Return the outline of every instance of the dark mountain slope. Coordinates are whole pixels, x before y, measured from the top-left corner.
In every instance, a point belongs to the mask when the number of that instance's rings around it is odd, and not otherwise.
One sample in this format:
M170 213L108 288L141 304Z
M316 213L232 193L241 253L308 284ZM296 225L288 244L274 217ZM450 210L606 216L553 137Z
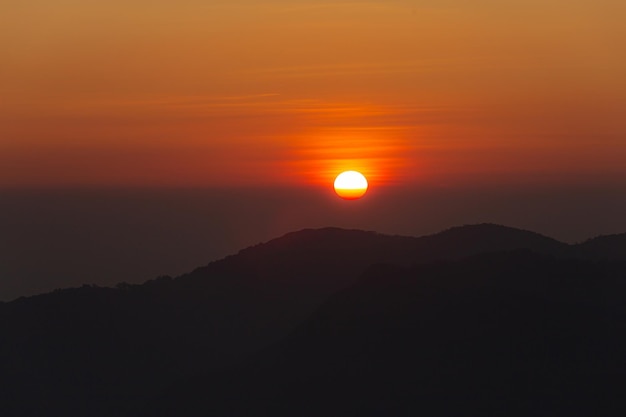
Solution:
M335 296L284 341L260 354L243 367L196 378L175 388L153 404L146 416L416 416L464 416L469 415L552 416L622 415L626 408L622 393L626 383L626 264L555 259L528 253L506 253L482 256L453 263L440 263L407 268L384 266L372 267L359 283Z
M598 259L626 259L626 233L622 234L618 234L602 236L590 239L573 247L573 253L579 257Z
M285 276L284 273L297 274L316 272L323 269L327 273L330 266L345 268L351 265L359 265L385 262L397 264L408 264L448 259L458 259L479 253L518 249L529 249L542 253L559 254L567 252L569 246L553 239L532 232L490 224L479 224L452 228L434 235L419 237L391 236L370 232L334 228L316 229L307 229L289 234L266 243L242 250L238 254L196 270L190 276L201 276L214 272L227 270L230 272L238 270L247 273L265 274L269 276Z
M540 253L559 255L565 255L569 248L566 244L533 232L492 224L457 226L434 235L418 238L420 248L418 261L423 262L429 262L435 259L459 259L476 254L498 251L508 251L518 249L528 249ZM453 258L446 255L454 252Z
M455 228L435 235L417 238L381 235L376 233L332 228L296 232L250 248L175 279L166 277L150 281L142 285L121 285L114 289L85 286L17 300L0 305L0 384L10 388L0 393L24 415L53 415L40 410L61 410L54 413L63 415L122 416L129 408L173 380L204 370L233 364L262 347L277 341L307 317L332 294L355 283L357 278L371 265L381 263L407 265L446 259L453 260L479 253L524 248L543 253L568 256L572 247L534 233L493 225L485 224Z

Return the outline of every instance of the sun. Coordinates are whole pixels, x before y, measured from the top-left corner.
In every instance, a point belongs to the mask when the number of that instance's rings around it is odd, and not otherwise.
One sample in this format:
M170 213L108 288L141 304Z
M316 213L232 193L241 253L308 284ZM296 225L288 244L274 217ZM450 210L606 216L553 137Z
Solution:
M368 182L364 175L356 171L345 171L337 176L334 182L334 188L337 195L343 199L352 200L361 198L366 192L368 188Z

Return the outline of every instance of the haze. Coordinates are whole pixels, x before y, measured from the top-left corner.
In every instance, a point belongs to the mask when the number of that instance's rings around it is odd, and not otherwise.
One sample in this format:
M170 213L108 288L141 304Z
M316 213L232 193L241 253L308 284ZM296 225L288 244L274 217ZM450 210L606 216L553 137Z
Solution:
M136 0L99 2L37 0L0 3L0 218L0 300L88 282L107 285L121 281L140 282L158 275L182 273L247 246L305 227L339 226L415 236L466 223L491 222L529 229L569 242L626 230L626 118L625 2L614 0L410 1L406 0L318 2L308 0L259 2L250 0L169 2ZM340 201L331 193L334 176L348 169L365 173L371 186L365 198L357 202Z
M176 276L247 247L298 229L334 226L378 231L382 233L418 236L437 232L455 225L493 222L540 232L566 242L579 242L594 236L626 231L626 188L494 188L430 188L408 189L404 187L373 188L360 200L346 202L335 195L331 188L233 188L222 189L131 189L17 190L0 192L0 300L6 301L18 297L83 284L114 285L120 282L140 283L166 274Z

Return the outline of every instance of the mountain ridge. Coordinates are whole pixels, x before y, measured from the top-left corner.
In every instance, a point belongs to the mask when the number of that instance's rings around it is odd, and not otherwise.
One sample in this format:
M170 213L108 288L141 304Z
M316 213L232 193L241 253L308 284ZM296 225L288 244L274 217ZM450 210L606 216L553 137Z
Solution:
M129 286L134 287L152 283L166 279L176 279L184 278L202 271L210 270L213 266L230 261L241 256L247 256L259 250L273 249L280 244L287 243L301 243L302 239L307 240L312 236L320 238L322 234L331 233L337 235L353 234L363 237L378 239L378 238L408 242L409 241L433 241L446 239L471 238L479 238L475 232L489 232L493 241L497 240L503 236L493 232L504 232L512 236L514 234L518 237L526 237L516 247L528 249L529 239L536 239L536 242L541 242L552 250L562 250L567 247L584 249L564 254L572 256L584 256L606 258L606 253L596 249L592 254L585 254L587 248L601 247L605 251L608 246L609 259L626 257L626 233L621 233L595 236L582 242L572 244L563 242L536 232L492 223L480 223L454 226L436 233L418 236L413 236L397 234L387 234L374 231L355 229L347 229L333 226L318 228L305 228L285 234L281 236L243 248L237 252L216 260L175 277L163 276L151 279L139 284L128 284L120 281L116 286ZM52 291L45 293L19 297L9 301L0 301L0 305L8 304L20 299L31 298L68 289L81 287L71 287L69 288L58 288ZM85 283L82 287L110 288ZM486 250L503 250L495 247ZM480 249L475 253L484 252L484 249ZM618 249L613 249L612 245L617 245ZM427 259L426 262L430 262L434 259Z
M585 247L565 244L535 233L493 224L454 227L437 234L420 237L392 236L371 232L335 228L305 229L250 247L175 278L162 277L135 285L121 283L115 288L88 286L61 290L0 304L0 357L7 358L0 366L0 385L13 387L12 402L60 403L58 414L99 416L124 415L118 408L126 405L123 398L138 397L136 401L166 387L169 382L203 370L229 367L261 349L276 343L310 315L332 295L355 284L374 265L388 264L400 267L456 261L481 253L529 250L555 257L602 259L607 252L621 259L621 234L605 243L601 237L594 244L617 245L615 250L585 252ZM64 408L71 405L63 402L73 391L87 400L73 413ZM24 416L44 416L40 409Z
M408 267L381 265L373 267L353 286L337 293L283 340L227 373L208 373L171 387L146 410L145 416L172 417L181 412L188 416L307 416L334 415L351 416L474 415L530 415L583 416L604 409L617 416L626 406L621 395L626 367L623 351L626 346L626 310L624 300L626 261L565 260L526 251L513 251L478 255L462 260ZM606 296L612 296L615 300L608 304Z

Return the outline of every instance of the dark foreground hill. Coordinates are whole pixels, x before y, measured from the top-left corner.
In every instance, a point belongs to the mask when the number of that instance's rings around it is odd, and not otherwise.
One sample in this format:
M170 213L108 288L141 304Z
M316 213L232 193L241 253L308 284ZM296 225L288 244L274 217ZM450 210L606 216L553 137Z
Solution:
M179 380L216 368L232 366L261 348L277 342L312 314L331 295L356 283L359 276L375 263L406 266L444 260L458 260L480 253L524 249L561 258L624 259L624 235L611 237L606 243L601 237L584 245L570 246L534 233L493 225L477 225L454 228L435 235L416 238L380 235L370 232L337 229L303 230L245 250L175 279L165 277L139 285L122 284L115 288L84 287L59 291L0 304L0 398L5 415L36 416L116 416L133 415L159 392Z
M558 416L623 415L626 410L626 303L626 264L556 259L526 252L481 255L467 260L411 267L380 266L371 268L357 284L333 297L284 341L259 354L242 366L221 372L207 373L171 387L148 406L145 416L311 416Z

